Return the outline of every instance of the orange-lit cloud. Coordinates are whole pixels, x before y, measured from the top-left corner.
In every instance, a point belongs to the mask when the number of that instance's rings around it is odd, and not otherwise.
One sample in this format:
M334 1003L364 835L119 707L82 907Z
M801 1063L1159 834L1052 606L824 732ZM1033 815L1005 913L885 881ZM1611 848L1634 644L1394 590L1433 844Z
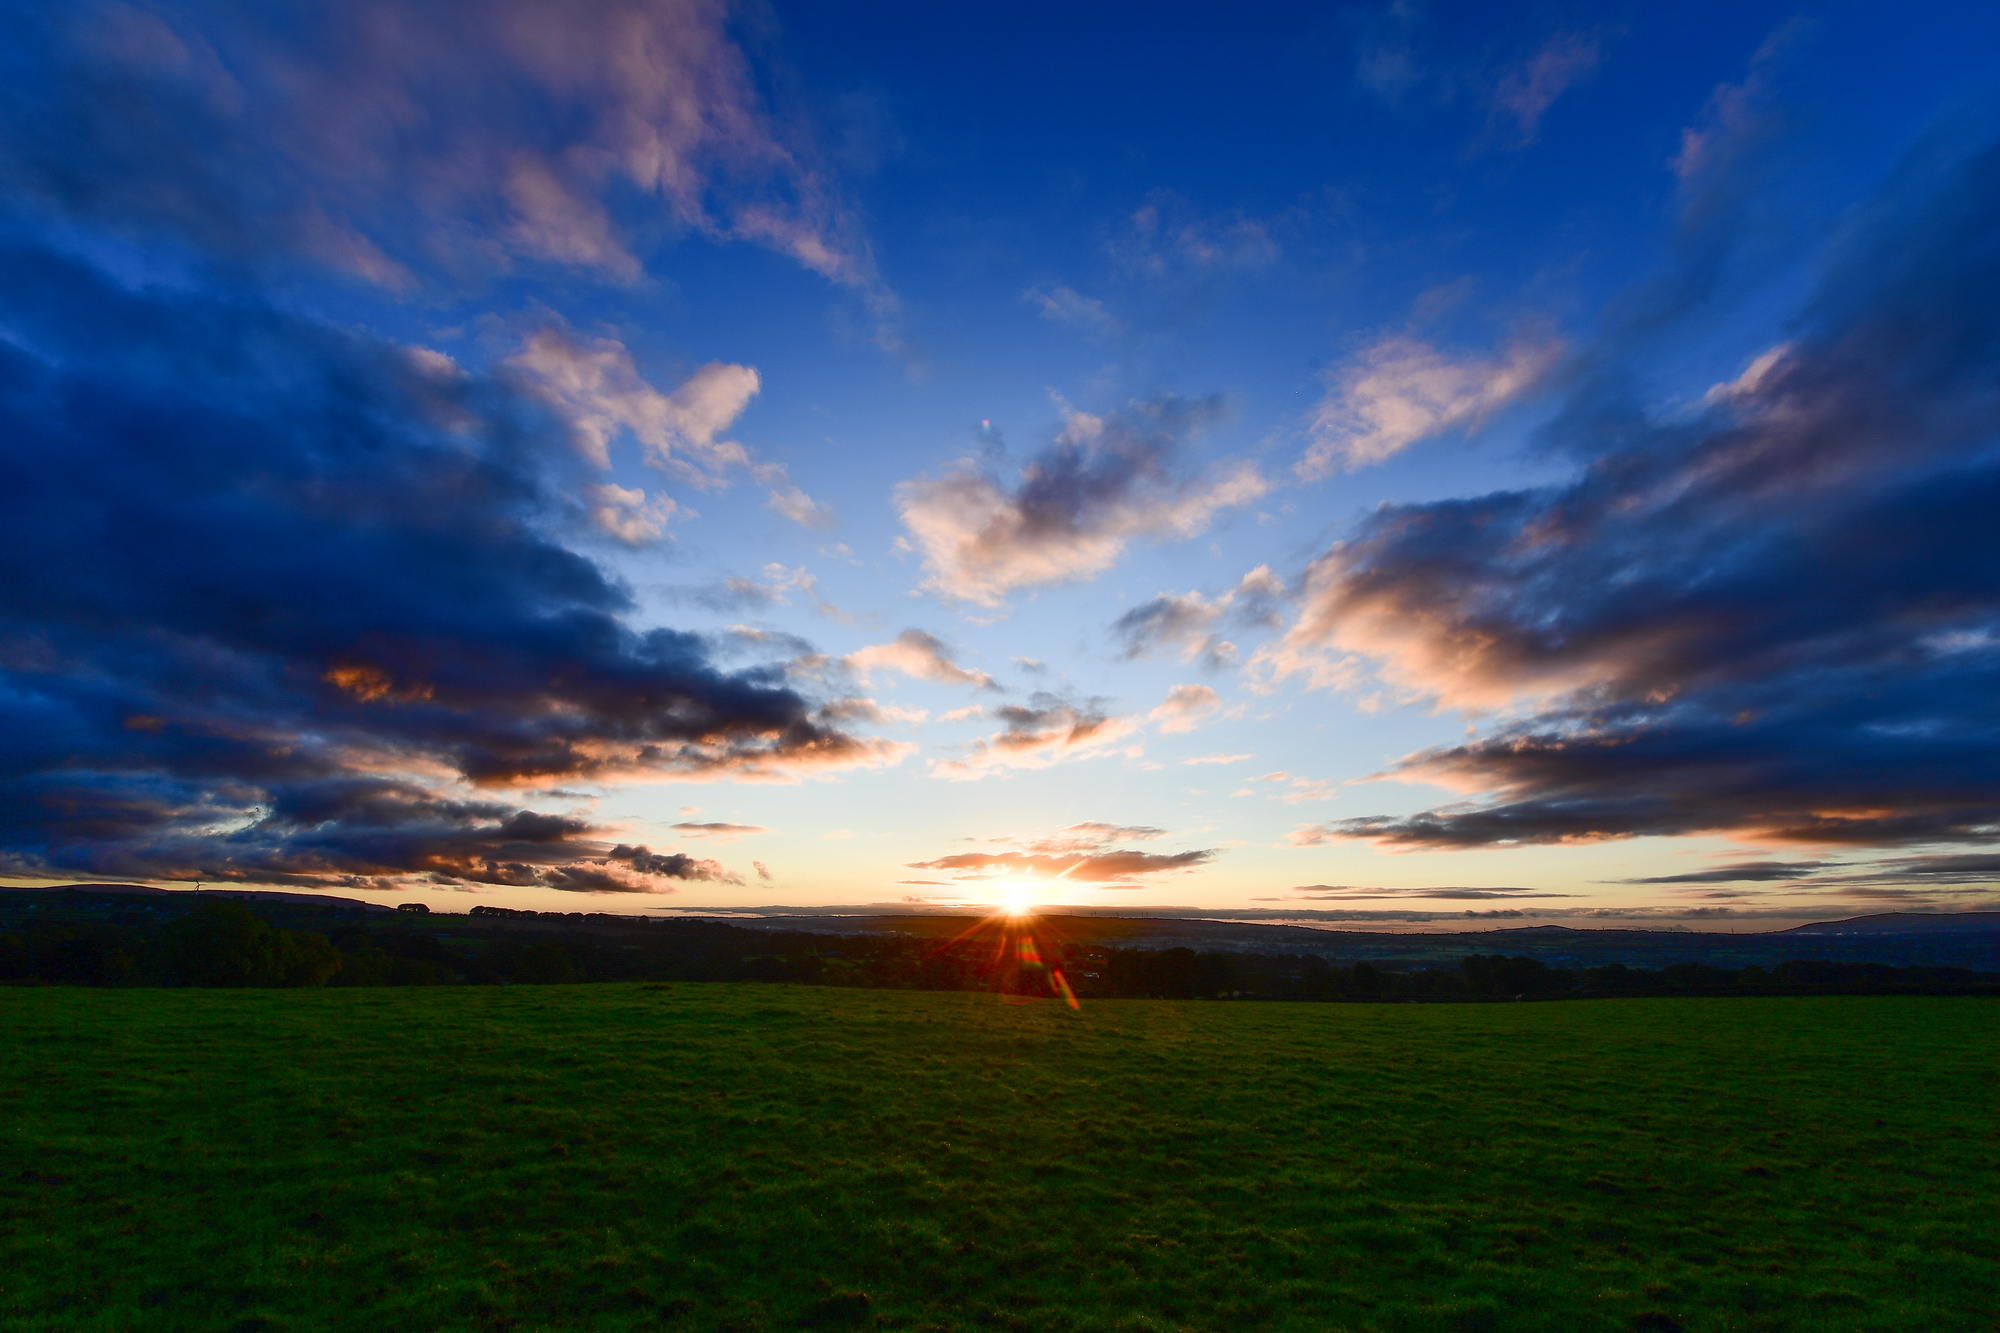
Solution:
M1038 692L1027 706L1009 705L989 710L990 714L1004 722L1006 728L974 742L964 758L936 761L931 772L954 781L975 779L1008 769L1039 768L1074 758L1104 754L1106 747L1138 730L1129 719L1105 713L1097 702L1068 699Z
M1426 343L1401 335L1386 338L1327 376L1328 391L1315 408L1309 423L1311 443L1295 467L1302 479L1313 480L1383 461L1422 440L1447 432L1474 429L1503 407L1539 385L1557 362L1563 347L1552 340L1519 340L1495 358L1450 357Z

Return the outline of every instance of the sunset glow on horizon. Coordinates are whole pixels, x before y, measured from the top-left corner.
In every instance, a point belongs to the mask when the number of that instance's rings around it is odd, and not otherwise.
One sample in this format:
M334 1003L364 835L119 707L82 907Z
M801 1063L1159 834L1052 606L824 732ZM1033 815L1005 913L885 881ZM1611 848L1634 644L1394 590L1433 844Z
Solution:
M1000 910L1009 916L1020 917L1032 914L1036 906L1036 891L1034 886L1027 884L1007 883L994 886Z

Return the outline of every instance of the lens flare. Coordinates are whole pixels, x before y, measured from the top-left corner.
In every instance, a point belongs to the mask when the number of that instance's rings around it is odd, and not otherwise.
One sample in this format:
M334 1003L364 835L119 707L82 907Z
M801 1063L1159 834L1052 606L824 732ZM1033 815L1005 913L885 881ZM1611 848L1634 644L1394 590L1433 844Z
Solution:
M971 986L992 991L1009 1004L1023 1004L1041 1000L1058 1000L1072 1010L1081 1009L1079 997L1066 972L1073 962L1090 961L1064 936L1061 913L1043 913L1038 898L1050 888L1050 882L988 882L992 910L925 952L915 979L956 988Z

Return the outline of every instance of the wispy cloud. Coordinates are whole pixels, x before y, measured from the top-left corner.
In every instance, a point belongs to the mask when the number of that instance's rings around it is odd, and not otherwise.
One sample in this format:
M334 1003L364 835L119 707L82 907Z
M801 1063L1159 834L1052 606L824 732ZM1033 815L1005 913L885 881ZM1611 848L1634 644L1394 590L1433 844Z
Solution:
M1179 273L1205 274L1219 270L1245 270L1265 267L1277 259L1282 251L1268 224L1238 212L1219 215L1202 215L1177 193L1155 189L1106 246L1113 260L1127 270L1157 278Z
M1543 116L1563 93L1593 75L1599 63L1601 42L1596 36L1572 31L1553 35L1533 56L1502 73L1492 98L1491 113L1494 122L1511 121L1512 139L1516 147L1525 147L1537 138Z
M661 593L674 600L687 601L717 612L741 612L793 605L793 598L801 598L819 614L842 621L850 618L819 595L817 578L803 566L790 567L774 562L763 567L755 579L730 573L714 583L663 586ZM820 661L808 641L776 632L738 626L733 632L743 639L773 646Z
M393 286L542 262L629 283L645 269L634 239L652 216L714 239L764 245L883 307L893 303L829 171L765 109L750 62L728 33L730 7L701 0L665 0L553 8L536 0L445 0L416 7L382 0L271 9L253 24L225 4L104 5L85 19L15 29L43 47L23 54L43 116L3 126L16 187L93 221L177 229L204 249L259 264L301 257Z
M1356 49L1355 80L1360 86L1389 105L1396 106L1430 75L1418 51L1416 38L1421 19L1421 7L1413 0L1393 0L1380 11L1366 16L1364 31Z
M870 645L845 656L842 661L865 685L875 673L886 670L941 684L964 685L986 690L1002 689L988 673L962 667L951 659L946 645L936 637L922 630L908 629L888 643Z
M974 884L988 879L1029 877L1098 888L1138 887L1162 875L1186 872L1209 862L1219 853L1213 848L1170 853L1155 853L1115 848L1118 842L1151 840L1166 836L1166 830L1149 826L1121 826L1098 822L1073 824L1055 834L1033 839L997 839L1016 846L996 852L965 852L913 864L909 868L950 873L959 884Z
M771 829L762 826L713 821L692 822L684 821L669 826L675 831L689 838L703 838L727 842L743 837L771 833Z
M1295 469L1306 481L1323 478L1339 468L1351 470L1386 460L1419 441L1449 432L1474 430L1501 409L1542 383L1561 355L1562 345L1550 339L1520 339L1496 357L1450 357L1427 343L1400 334L1383 339L1345 365L1326 373L1327 390L1309 419L1310 443Z
M667 525L678 515L693 516L669 496L661 495L649 496L643 488L629 488L607 483L586 485L583 492L591 521L605 533L628 545L642 545L660 540L666 535Z
M703 367L670 394L656 390L640 376L626 347L613 339L575 340L557 329L546 328L531 334L524 349L507 363L568 421L578 453L601 470L611 467L610 442L627 431L641 444L646 462L699 486L713 484L730 468L749 466L749 455L741 444L717 437L740 415L760 388L760 376L752 367L714 363Z
M943 477L905 482L895 492L902 520L928 571L924 586L948 598L994 608L1013 590L1089 579L1112 567L1130 542L1141 537L1184 538L1201 533L1218 511L1254 500L1269 488L1252 464L1234 464L1212 479L1185 474L1176 465L1187 439L1216 422L1222 410L1218 399L1187 401L1163 394L1102 416L1069 410L1052 446L1023 468L1018 486L1011 488L970 461Z
M1630 878L1610 882L1633 884L1712 884L1785 881L1799 880L1838 863L1822 861L1803 861L1783 862L1766 860L1734 863L1704 870L1657 876Z
M1518 887L1425 887L1405 888L1315 884L1294 887L1286 891L1285 898L1323 901L1414 898L1419 899L1474 900L1539 898L1567 898L1575 895Z
M1180 684L1172 687L1163 701L1148 714L1149 720L1158 723L1161 732L1171 734L1192 732L1221 707L1221 697L1209 686L1197 684Z
M1131 720L1104 712L1102 700L1079 700L1038 691L1026 706L1007 705L988 711L1006 725L1003 730L975 741L964 758L936 761L932 770L935 775L957 780L976 779L1006 769L1042 768L1068 759L1104 754L1106 747L1138 730Z
M1197 591L1184 594L1162 594L1124 613L1112 624L1112 632L1122 641L1124 658L1130 660L1173 648L1184 662L1199 661L1206 669L1217 670L1235 666L1239 654L1236 644L1221 637L1220 630L1226 626L1238 629L1275 628L1279 623L1278 604L1284 593L1283 583L1265 564L1249 571L1235 587L1210 600Z
M1073 324L1101 334L1113 334L1120 331L1121 324L1100 299L1085 297L1066 285L1032 287L1023 293L1023 299L1045 318L1055 322Z
M1019 852L955 854L930 861L911 863L909 868L936 871L971 872L967 878L1030 876L1098 887L1109 887L1138 881L1141 877L1194 869L1211 860L1216 853L1210 849L1167 854L1132 851L1106 851L1072 855L1041 855Z

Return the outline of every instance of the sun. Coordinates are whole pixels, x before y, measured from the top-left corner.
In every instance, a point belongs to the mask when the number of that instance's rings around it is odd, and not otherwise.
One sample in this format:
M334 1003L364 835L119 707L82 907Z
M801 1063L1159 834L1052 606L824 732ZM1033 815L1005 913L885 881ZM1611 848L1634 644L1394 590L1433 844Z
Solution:
M1030 915L1033 909L1032 887L1021 883L1003 883L996 886L1000 910L1008 916L1019 917Z

